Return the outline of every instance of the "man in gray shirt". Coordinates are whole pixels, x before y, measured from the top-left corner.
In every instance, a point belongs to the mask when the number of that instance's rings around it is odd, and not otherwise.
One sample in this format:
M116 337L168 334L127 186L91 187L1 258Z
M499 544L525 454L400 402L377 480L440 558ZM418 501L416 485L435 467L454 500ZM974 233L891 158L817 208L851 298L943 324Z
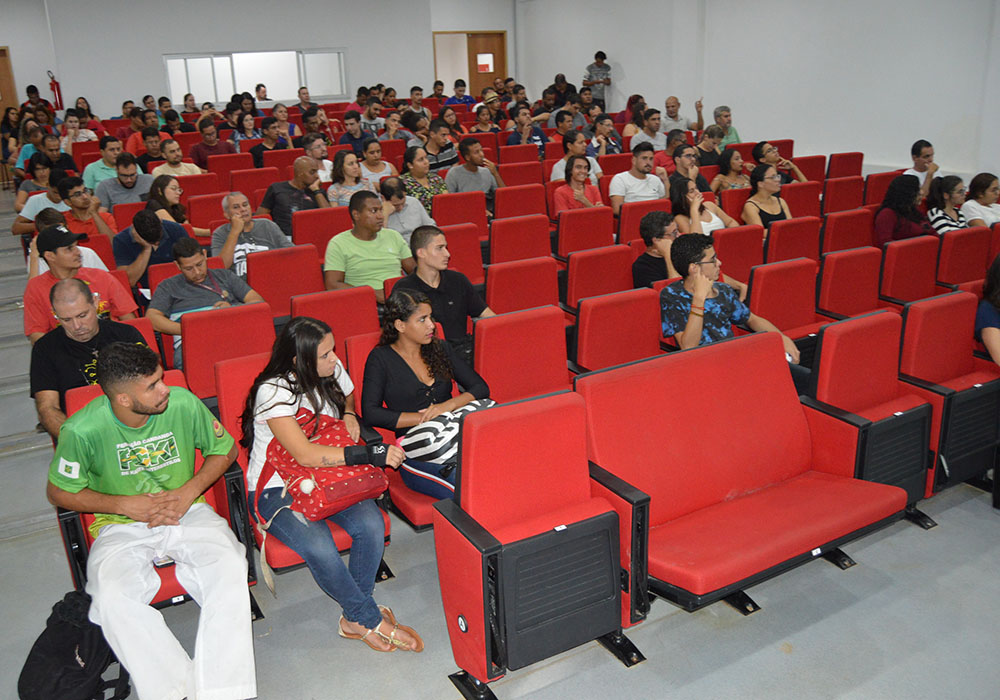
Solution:
M212 233L211 244L212 255L221 257L224 265L241 278L246 279L246 258L250 253L288 247L292 246L291 242L274 222L268 219L253 219L253 211L247 196L240 192L231 192L222 199L222 210L229 221L218 228Z
M181 369L181 328L180 317L185 313L265 301L244 280L229 270L210 270L207 266L207 259L198 242L192 238L184 238L174 244L172 251L180 273L161 282L153 294L147 315L156 331L173 335L174 357L174 367Z
M383 210L386 220L385 227L397 231L409 245L412 232L421 226L436 226L436 222L428 215L424 206L414 197L406 194L406 189L399 177L389 177L381 181L380 190L383 200Z
M597 51L594 57L595 61L586 67L582 85L591 88L594 103L598 103L606 112L605 96L606 98L605 88L611 84L611 68L606 62L606 54L602 51Z
M382 108L381 100L376 97L369 97L365 109L361 114L360 123L362 131L369 133L372 138L377 138L380 131L385 127L385 120L380 115Z
M116 158L116 178L103 180L98 184L95 194L100 203L100 212L110 212L116 204L141 202L147 200L150 187L154 179L152 175L140 173L135 156L125 151Z
M558 115L563 111L567 112L571 115L572 119L571 129L583 129L588 125L584 114L582 110L582 101L579 95L574 93L568 96L564 105L561 110L553 111L548 120L547 125L548 128L557 128Z
M503 187L504 183L494 163L485 158L481 142L473 138L463 138L459 144L459 150L466 163L451 168L446 175L445 182L450 193L481 191L485 193L488 214L492 215L494 204L494 197L497 187Z
M633 148L640 143L647 142L651 143L656 151L662 151L666 149L666 134L659 132L661 117L659 110L653 109L648 109L643 113L644 125L643 130L632 136L630 147Z

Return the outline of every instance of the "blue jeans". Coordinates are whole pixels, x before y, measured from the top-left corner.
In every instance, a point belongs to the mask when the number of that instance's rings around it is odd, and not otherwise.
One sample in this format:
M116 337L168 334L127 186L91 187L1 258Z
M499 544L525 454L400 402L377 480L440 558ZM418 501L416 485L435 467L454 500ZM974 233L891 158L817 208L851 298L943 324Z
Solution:
M344 618L371 630L382 622L381 613L372 596L376 575L384 550L385 527L381 511L372 499L368 499L330 516L329 520L343 528L353 538L347 566L342 559L327 524L323 521L310 521L290 509L282 510L273 520L268 532L302 557L321 589L342 606ZM260 514L265 520L270 519L281 506L291 503L291 496L281 497L281 487L263 490L259 503ZM256 519L253 491L248 497L251 515Z
M414 491L439 499L452 499L454 495L454 488L457 469L453 469L443 477L439 474L445 465L410 459L405 459L399 470L400 476L405 485Z

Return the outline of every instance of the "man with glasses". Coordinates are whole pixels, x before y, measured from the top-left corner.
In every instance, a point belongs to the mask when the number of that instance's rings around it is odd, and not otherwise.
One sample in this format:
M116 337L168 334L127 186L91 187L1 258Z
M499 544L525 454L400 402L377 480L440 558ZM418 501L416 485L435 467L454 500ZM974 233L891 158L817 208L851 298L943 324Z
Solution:
M694 146L683 144L676 147L673 153L676 170L670 177L670 183L686 179L694 181L700 192L709 192L711 189L708 182L699 172L697 150Z
M329 184L332 180L332 161L328 158L329 152L324 138L321 134L315 133L307 133L301 139L301 143L306 155L313 159L317 165L317 173L320 183Z
M95 194L100 203L100 212L110 212L116 204L141 202L147 200L150 187L154 179L152 175L139 172L135 156L129 153L121 153L116 160L116 178L102 181L98 186Z
M59 182L58 188L62 201L70 208L65 217L66 227L73 233L89 237L94 236L106 236L110 239L117 233L117 227L114 217L109 213L99 211L100 202L94 197L86 187L82 178L70 175Z
M219 140L218 131L213 120L209 118L204 118L198 122L198 129L202 137L202 141L192 146L189 154L193 162L200 168L208 170L207 156L215 155L232 154L237 152L234 145L230 140Z
M593 135L587 146L586 155L594 158L605 155L620 154L622 150L622 144L614 127L613 119L609 114L601 113L595 118L593 126Z
M753 147L751 155L758 164L765 164L775 167L783 185L796 181L801 182L806 182L807 178L791 160L781 157L777 148L766 141L760 141Z
M670 248L670 260L681 279L663 288L660 297L663 335L675 339L680 349L687 349L733 337L733 325L742 324L757 332L772 332L779 333L796 387L800 393L808 386L809 370L798 366L799 352L792 340L783 334L769 321L752 313L740 299L738 292L729 285L720 281L722 263L717 256L712 235L688 234L676 237Z

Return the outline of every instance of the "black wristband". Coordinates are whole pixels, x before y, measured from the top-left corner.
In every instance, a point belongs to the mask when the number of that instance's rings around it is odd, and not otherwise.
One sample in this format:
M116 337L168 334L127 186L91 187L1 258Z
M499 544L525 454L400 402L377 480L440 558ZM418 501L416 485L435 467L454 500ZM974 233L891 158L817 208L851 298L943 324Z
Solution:
M370 445L357 445L345 447L344 451L345 465L370 464L374 466L386 466L387 451L387 447L383 442Z

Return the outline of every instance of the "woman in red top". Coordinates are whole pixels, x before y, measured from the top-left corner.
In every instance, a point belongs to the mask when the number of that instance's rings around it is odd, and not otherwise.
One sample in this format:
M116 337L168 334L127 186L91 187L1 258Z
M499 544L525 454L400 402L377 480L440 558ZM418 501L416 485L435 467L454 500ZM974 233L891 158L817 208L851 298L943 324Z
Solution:
M566 167L566 184L556 189L553 195L556 213L566 210L603 206L599 188L589 183L590 164L586 156L574 155L569 157Z
M919 180L914 175L900 175L890 183L882 204L874 220L875 237L880 247L893 240L898 240L936 233L918 207L921 197Z

